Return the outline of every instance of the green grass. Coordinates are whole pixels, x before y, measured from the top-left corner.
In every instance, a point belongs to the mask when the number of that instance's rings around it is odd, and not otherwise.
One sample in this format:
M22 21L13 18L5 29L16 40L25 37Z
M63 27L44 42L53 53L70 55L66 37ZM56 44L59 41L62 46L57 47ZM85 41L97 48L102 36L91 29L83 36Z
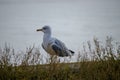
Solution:
M43 62L43 59L39 49L32 47L34 48L28 48L26 51L26 53L20 52L20 54L15 53L14 49L11 49L9 46L5 45L5 48L1 49L0 50L0 80L120 80L120 44L118 43L113 42L112 38L111 37L107 37L106 42L103 44L95 38L94 41L93 39L94 44L91 44L88 40L87 45L83 45L83 50L79 51L78 54L77 59L76 57L77 62L67 62L69 63L61 62L58 60L55 59L57 58L52 57L48 59L45 60L47 60L47 64L39 64Z

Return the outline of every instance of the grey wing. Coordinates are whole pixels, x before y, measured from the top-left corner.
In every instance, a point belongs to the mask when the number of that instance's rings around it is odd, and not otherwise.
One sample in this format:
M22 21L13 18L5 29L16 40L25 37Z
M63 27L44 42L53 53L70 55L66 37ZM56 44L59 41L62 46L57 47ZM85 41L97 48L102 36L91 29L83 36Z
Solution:
M52 44L52 48L58 56L64 57L65 56L69 56L69 53L67 52L68 50L64 44L65 43L63 43L60 41L56 39L53 45Z

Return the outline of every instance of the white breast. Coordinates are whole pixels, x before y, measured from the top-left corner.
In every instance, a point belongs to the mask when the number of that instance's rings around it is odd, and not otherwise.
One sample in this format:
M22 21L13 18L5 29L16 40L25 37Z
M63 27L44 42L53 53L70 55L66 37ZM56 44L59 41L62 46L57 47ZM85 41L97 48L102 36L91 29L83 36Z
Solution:
M43 46L46 52L52 55L55 55L55 53L53 49L52 48L52 44L54 44L54 39L50 39L48 40L43 42Z

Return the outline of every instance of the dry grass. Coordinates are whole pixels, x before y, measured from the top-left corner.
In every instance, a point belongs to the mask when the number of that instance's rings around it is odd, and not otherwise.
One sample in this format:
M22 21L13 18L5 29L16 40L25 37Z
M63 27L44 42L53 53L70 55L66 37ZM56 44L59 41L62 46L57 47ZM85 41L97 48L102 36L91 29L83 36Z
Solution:
M114 44L111 37L107 37L106 42L103 46L96 38L93 40L94 44L95 45L91 44L88 40L86 47L84 44L83 49L84 50L79 51L77 58L77 62L73 63L66 63L62 62L62 63L58 60L55 59L57 58L52 58L46 59L48 64L40 64L44 62L43 61L42 55L40 53L39 49L33 47L31 48L27 48L26 53L20 52L20 54L16 53L15 52L13 48L12 50L9 46L5 45L5 48L1 49L0 50L0 80L120 80L120 44L118 43Z

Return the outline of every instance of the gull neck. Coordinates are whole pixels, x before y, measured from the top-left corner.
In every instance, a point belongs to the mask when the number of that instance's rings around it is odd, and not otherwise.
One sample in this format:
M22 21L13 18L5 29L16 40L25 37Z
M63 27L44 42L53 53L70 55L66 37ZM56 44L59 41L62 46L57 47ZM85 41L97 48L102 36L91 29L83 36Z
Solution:
M44 33L43 40L44 41L46 42L50 37L51 39L51 33Z

